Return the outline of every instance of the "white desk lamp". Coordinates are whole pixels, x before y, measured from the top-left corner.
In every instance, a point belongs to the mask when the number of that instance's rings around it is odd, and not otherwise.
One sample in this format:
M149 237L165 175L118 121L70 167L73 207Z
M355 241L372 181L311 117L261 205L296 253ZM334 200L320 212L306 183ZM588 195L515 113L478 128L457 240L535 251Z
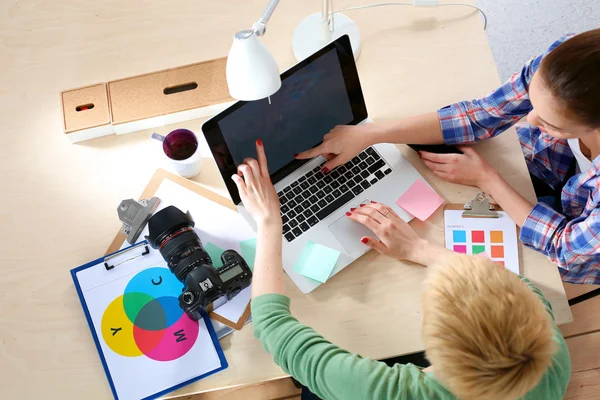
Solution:
M266 31L266 25L280 0L270 0L261 18L253 25L251 30L244 30L236 33L228 56L226 72L230 95L235 99L249 101L262 99L272 95L282 86L277 65L274 59L268 50L257 37L264 35ZM357 26L351 19L340 13L333 14L333 0L323 0L323 8L322 13L314 13L303 19L295 29L292 42L293 51L297 60L301 61L319 49L345 34L349 35L355 59L359 56L360 48L360 34Z

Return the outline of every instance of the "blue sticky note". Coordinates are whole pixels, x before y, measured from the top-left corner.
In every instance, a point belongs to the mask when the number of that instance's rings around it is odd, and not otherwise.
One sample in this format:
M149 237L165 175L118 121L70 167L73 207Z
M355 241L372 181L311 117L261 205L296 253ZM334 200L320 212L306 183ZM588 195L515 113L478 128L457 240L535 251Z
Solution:
M466 231L464 230L454 230L453 233L453 242L456 243L466 243Z
M245 260L252 271L254 268L255 257L256 251L256 238L253 238L240 242L240 246L242 255Z
M321 245L312 241L308 241L303 250L294 267L294 271L308 278L324 283L328 280L340 255L340 252Z
M204 246L206 251L209 255L212 261L214 269L215 268L220 268L223 264L221 260L221 254L222 254L224 250L217 246L209 242Z

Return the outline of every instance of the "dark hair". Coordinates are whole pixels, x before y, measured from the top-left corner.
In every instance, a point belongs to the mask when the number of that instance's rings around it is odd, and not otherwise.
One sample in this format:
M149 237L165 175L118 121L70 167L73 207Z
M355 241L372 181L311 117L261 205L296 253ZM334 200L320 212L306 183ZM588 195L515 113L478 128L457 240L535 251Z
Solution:
M544 58L539 69L543 80L553 96L565 105L568 113L584 124L595 128L600 126L600 29L595 29L575 36L561 44Z

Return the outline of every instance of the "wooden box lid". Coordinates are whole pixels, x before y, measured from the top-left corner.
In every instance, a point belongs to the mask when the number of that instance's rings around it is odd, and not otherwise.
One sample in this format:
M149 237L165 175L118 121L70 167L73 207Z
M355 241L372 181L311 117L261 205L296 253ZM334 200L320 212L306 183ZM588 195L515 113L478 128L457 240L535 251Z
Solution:
M208 61L146 74L109 82L108 87L113 124L120 124L208 106L234 100L229 95L226 79L226 58L221 58Z
M106 84L102 83L94 85L65 91L61 93L61 99L63 111L63 124L64 132L68 133L110 124L111 120Z

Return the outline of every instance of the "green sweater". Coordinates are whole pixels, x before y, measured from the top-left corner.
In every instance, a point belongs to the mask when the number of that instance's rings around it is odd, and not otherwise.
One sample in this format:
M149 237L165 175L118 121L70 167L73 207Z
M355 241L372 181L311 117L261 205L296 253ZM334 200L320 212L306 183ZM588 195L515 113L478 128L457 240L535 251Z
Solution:
M380 399L384 400L403 399L452 400L457 399L430 373L424 373L416 366L412 364L388 366L382 362L361 357L356 354L351 354L326 340L311 328L301 324L290 314L290 298L276 294L265 294L252 300L252 315L255 335L262 343L267 351L273 355L275 361L284 370L324 400L353 400ZM552 317L554 328L554 338L558 344L559 350L553 357L552 363L538 385L523 398L527 400L555 400L563 399L571 374L571 364L567 346L561 333L554 323L554 318L550 304L536 287L524 278L523 279L540 298Z

